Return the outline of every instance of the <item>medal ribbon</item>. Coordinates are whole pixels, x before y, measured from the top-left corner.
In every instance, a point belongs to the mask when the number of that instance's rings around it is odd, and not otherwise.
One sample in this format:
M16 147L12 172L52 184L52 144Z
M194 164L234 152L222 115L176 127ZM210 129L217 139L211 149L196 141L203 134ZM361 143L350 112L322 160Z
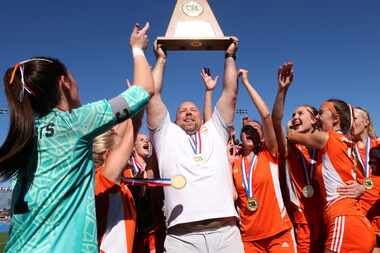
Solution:
M369 178L370 177L369 168L369 158L370 146L371 141L369 136L367 139L367 140L365 148L365 163L362 158L359 150L358 145L355 145L355 150L359 161L364 171L365 177L365 178Z
M136 178L122 177L122 181L128 185L137 186L157 187L167 186L171 186L171 179L169 178L152 179L144 178Z
M257 157L258 156L254 155L251 162L249 169L249 177L247 182L247 178L245 166L245 161L244 156L241 161L242 177L243 186L245 190L246 194L247 197L252 198L252 178L253 172L257 158Z
M132 156L131 158L132 164L132 172L134 176L135 176L141 172L145 170L144 169L142 165Z
M313 177L314 169L316 162L315 157L316 159L316 151L313 147L312 151L310 165L310 171L308 171L308 167L306 163L306 161L303 155L301 156L302 158L304 173L305 175L306 185L311 185L311 180Z
M189 136L189 142L193 152L196 155L198 155L202 153L202 142L201 138L200 129L193 135Z

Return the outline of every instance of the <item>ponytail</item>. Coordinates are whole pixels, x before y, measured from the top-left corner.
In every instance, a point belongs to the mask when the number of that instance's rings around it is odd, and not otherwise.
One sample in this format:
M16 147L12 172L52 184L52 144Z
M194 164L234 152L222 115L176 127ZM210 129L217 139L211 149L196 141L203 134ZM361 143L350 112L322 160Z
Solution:
M30 59L16 64L7 70L4 76L4 88L8 103L10 118L10 124L7 136L0 148L0 177L8 179L16 175L18 171L26 168L30 159L30 155L36 150L35 121L35 116L41 117L49 113L58 104L60 95L58 85L59 78L63 75L67 76L67 70L65 66L56 59L40 57Z

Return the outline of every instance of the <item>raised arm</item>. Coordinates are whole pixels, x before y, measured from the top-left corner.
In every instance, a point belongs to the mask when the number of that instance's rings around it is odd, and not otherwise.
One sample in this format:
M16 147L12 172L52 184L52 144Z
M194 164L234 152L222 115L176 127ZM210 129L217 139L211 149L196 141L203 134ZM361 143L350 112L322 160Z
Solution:
M204 122L206 122L211 118L213 109L212 106L212 99L213 93L219 78L219 76L217 76L213 79L211 75L210 70L209 68L202 68L201 73L201 77L204 83L205 87L204 107Z
M115 135L113 136L114 140L114 144L112 148L109 152L102 169L102 174L109 179L115 182L119 183L124 170L128 163L130 157L132 153L137 134L141 126L142 119L144 111L140 111L132 120L130 119L114 127Z
M106 131L115 124L120 123L125 120L134 116L145 107L153 93L154 89L154 84L152 74L145 56L144 51L146 49L148 41L147 34L149 27L149 23L145 23L147 24L141 29L137 24L134 28L130 37L130 45L132 49L133 57L133 66L134 70L133 77L133 85L118 95L108 100L106 104L103 100L76 108L72 110L71 116L76 125L77 132L81 134L85 140L92 141L97 136ZM113 113L103 113L102 111L111 109ZM86 117L82 117L83 113Z
M148 127L151 129L155 129L159 126L163 119L165 115L166 111L166 107L161 98L161 92L166 61L166 54L161 47L161 45L157 45L157 41L154 44L154 50L156 57L156 63L154 67L152 72L154 81L154 94L148 104L147 109L147 115Z
M301 144L309 147L314 148L319 150L323 148L327 142L329 138L329 137L328 133L319 130L311 132L312 133L299 133L293 130L289 129L288 130L288 138L287 138L289 142Z
M266 104L262 98L259 94L253 87L250 83L248 77L248 71L243 69L239 70L239 74L241 77L242 82L248 93L256 107L261 117L263 128L264 141L267 148L272 154L277 154L277 143L273 127L271 116L268 108Z
M147 33L149 29L149 23L146 23L144 27L140 28L137 24L134 28L130 38L130 44L132 48L134 67L134 75L133 84L141 87L144 89L152 96L154 91L154 84L150 68L147 60L145 56L144 51L147 47L148 40L147 39Z
M273 125L278 145L279 158L283 158L287 156L287 144L284 131L283 132L282 123L283 115L285 98L289 87L293 80L294 74L293 69L293 65L290 61L280 67L278 71L278 90L273 107L272 112L272 117Z
M232 125L233 123L235 112L238 89L237 86L238 72L236 68L236 54L238 43L238 39L233 37L233 41L230 45L226 51L224 71L225 71L224 76L224 81L223 88L221 96L218 101L217 106L218 110L220 113L223 119L227 125Z

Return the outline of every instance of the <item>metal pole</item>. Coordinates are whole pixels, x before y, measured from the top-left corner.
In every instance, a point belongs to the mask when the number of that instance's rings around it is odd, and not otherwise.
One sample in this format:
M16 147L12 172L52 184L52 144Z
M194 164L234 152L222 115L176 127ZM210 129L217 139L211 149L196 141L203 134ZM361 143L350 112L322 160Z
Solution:
M237 118L235 120L235 131L236 133L240 133L240 132L242 125L242 119L247 116L248 116L248 110L245 108L240 108L236 109L235 113L237 114Z

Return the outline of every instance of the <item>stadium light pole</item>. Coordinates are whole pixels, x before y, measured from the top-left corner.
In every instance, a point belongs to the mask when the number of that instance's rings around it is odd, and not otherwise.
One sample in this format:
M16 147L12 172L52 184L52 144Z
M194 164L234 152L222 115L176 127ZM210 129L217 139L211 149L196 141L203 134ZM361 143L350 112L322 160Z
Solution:
M238 108L239 109L236 109L235 113L240 116L239 117L240 120L247 116L248 116L248 110L245 108Z
M236 133L240 133L240 132L242 125L242 119L247 116L248 116L248 110L245 108L237 108L235 112L235 113L237 116L235 120L236 124L235 125L235 129Z

